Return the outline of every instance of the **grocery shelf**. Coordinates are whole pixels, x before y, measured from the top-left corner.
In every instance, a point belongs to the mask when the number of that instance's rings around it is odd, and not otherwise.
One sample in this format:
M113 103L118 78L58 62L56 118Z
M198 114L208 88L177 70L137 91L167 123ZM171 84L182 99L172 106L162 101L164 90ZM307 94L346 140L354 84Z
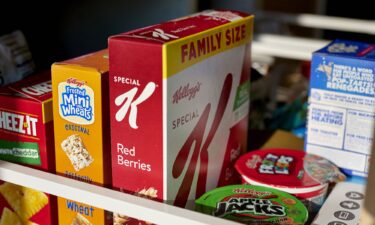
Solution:
M271 44L284 46L291 47L297 47L307 49L313 51L314 51L327 45L330 41L330 40L317 39L301 37L291 36L272 34L264 34L262 33L254 36L254 40L257 44L257 42L267 44Z
M286 45L282 45L273 43L263 43L258 41L254 41L252 44L252 55L264 55L283 58L299 60L310 60L312 55L312 52L316 50L317 49L311 49L304 47ZM323 44L322 47L324 46Z
M2 180L31 188L47 193L76 201L113 212L117 212L135 218L158 224L168 224L191 225L202 225L207 224L224 225L235 225L240 223L234 222L177 207L124 193L74 180L12 163L0 160L0 180Z
M294 37L270 34L261 34L254 36L254 40L252 43L252 55L255 56L263 55L290 59L301 60L311 60L312 52L325 46L330 41L326 40L319 40L315 39L307 38Z
M331 41L325 40L320 40L308 38L292 37L288 36L265 34L255 35L252 45L252 56L263 55L290 59L301 60L311 60L312 52L323 47Z
M193 225L213 224L218 225L225 224L234 225L238 223L218 218L200 213L147 199L98 186L93 185L45 172L12 163L0 160L0 179L9 182L35 189L54 195L73 200L110 211L117 212L135 218L158 224L170 224L170 223L182 225L186 224ZM252 54L300 60L310 60L312 52L326 45L330 41L316 39L293 37L270 34L260 34L255 36L252 45ZM294 15L268 12L261 15L262 16L277 18L281 21L308 27L314 28L336 30L371 34L375 35L375 21L342 18L304 14Z
M252 55L262 55L299 60L311 60L312 53L328 44L330 40L325 40L281 35L271 34L259 34L254 36L254 40L252 44ZM274 20L280 22L297 25L301 27L305 27L341 31L346 32L363 33L373 35L375 35L375 20L368 20L338 17L318 15L308 14L291 14L275 12L256 12L256 18L261 20L266 19Z
M363 33L368 34L375 35L375 20L368 20L348 18L329 16L309 14L293 14L274 12L257 12L256 14L258 18L271 18L279 21L304 27L332 30L348 32Z

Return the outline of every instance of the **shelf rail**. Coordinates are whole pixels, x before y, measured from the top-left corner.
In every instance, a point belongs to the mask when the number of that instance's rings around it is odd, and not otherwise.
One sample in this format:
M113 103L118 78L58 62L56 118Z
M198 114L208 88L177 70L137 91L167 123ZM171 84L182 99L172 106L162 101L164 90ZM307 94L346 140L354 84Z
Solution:
M256 14L259 19L268 18L275 20L304 27L331 30L348 32L361 33L372 35L375 35L375 20L369 20L349 18L338 17L321 15L307 14L292 14L276 12L257 12Z
M201 225L213 224L216 225L237 225L238 223L192 211L147 199L116 191L106 188L93 185L56 175L8 162L0 160L0 180L9 182L38 190L46 193L76 201L112 212L117 212L135 218L157 224Z
M270 34L260 34L255 36L252 45L252 52L253 56L258 55L264 55L290 59L301 60L311 60L312 52L313 52L327 45L330 41L328 40L319 40L310 38L306 38L287 36L278 35Z
M321 15L307 14L291 14L278 12L262 11L256 12L256 19L260 21L264 19L268 19L295 25L302 27L314 28L347 32L361 33L371 35L375 35L375 20L369 20L337 17ZM314 39L271 34L259 34L254 36L252 51L252 55L263 55L284 58L299 60L311 60L312 53L328 44L329 40Z
M35 189L57 196L73 200L109 211L116 212L135 218L153 223L160 224L199 225L207 224L224 225L236 225L237 223L177 207L143 198L119 192L114 190L92 185L71 179L22 166L12 163L0 160L0 179L9 182ZM304 38L292 37L287 37L279 35L260 34L255 37L252 48L252 54L266 55L285 58L301 60L310 60L312 52L326 45L329 41ZM261 14L257 13L257 17L268 17L296 25L314 28L335 30L370 34L375 35L375 20L363 20L305 14L291 15L292 14L266 12Z

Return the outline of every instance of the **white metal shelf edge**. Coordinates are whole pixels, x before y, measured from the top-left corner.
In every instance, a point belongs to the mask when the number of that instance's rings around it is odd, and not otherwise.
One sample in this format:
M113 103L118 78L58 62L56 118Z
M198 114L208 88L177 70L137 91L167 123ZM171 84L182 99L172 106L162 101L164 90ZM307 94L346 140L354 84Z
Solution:
M252 44L252 50L251 50L253 55L265 55L277 57L284 58L299 60L311 60L312 54L312 50L301 49L293 47L287 46L282 46L274 44L268 44L256 42L254 41Z
M373 35L375 35L375 20L369 20L349 18L329 16L309 14L292 14L276 12L264 12L258 12L254 14L260 18L270 18L289 23L298 25L304 27L332 30L350 32L363 33Z
M263 55L284 58L299 60L311 60L312 54L315 51L327 45L331 41L325 40L320 40L308 38L295 37L287 36L287 37L279 35L269 34L259 34L254 37L254 41L252 43L252 53L254 56L259 55Z
M254 35L254 41L261 43L268 44L272 44L282 46L291 47L295 47L305 49L310 49L314 51L323 47L330 43L330 40L326 40L309 38L292 36L287 36L278 34L274 34L260 33L261 34Z
M101 187L85 183L71 179L22 166L12 163L0 160L0 179L9 182L35 189L57 196L73 200L112 212L117 212L135 218L158 224L201 225L205 224L226 225L236 225L237 223L196 212L150 200Z

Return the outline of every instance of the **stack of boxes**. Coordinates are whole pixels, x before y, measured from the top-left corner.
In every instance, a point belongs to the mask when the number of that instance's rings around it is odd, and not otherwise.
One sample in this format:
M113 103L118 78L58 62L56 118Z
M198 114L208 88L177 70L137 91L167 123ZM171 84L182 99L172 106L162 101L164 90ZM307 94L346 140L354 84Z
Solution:
M55 63L52 67L53 105L55 130L56 166L57 174L89 183L105 186L109 186L111 176L110 159L112 150L112 168L113 188L162 201L171 201L177 206L190 207L195 199L209 189L237 181L233 167L234 160L246 150L249 96L250 41L252 37L253 17L242 13L225 11L209 11L189 17L114 36L109 39L109 64L106 50L59 63ZM66 199L58 198L59 224L110 224L109 218L103 210ZM114 223L119 225L123 221L131 222L128 217L114 213Z

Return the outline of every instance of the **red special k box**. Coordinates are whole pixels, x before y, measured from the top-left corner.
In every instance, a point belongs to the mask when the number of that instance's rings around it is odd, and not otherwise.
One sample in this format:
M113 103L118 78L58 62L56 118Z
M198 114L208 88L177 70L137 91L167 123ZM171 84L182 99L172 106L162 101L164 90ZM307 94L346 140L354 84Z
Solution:
M194 15L110 37L109 42L110 76L110 107L112 162L112 175L114 188L143 195L170 202L180 207L190 207L196 198L215 187L232 183L236 179L233 164L247 146L247 132L249 100L250 43L252 38L253 16L233 11L206 11Z
M47 73L39 74L0 89L0 159L29 166L35 168L50 172L54 172L54 139L52 115L52 96L51 75L48 71ZM49 196L42 192L3 181L0 181L0 225L11 224L29 224L50 225L54 224L54 212L55 198Z

